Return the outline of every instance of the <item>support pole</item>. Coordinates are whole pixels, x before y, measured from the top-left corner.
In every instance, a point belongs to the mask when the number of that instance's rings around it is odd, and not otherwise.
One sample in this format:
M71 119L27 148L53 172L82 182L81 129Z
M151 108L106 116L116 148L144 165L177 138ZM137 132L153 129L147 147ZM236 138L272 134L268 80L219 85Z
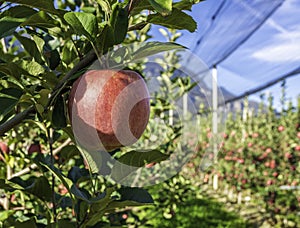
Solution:
M214 164L215 168L217 164L218 144L217 146L218 127L218 95L217 76L217 69L215 65L212 70L212 103L213 109L212 122L213 144ZM218 177L217 173L215 173L213 179L213 189L216 190L218 189Z

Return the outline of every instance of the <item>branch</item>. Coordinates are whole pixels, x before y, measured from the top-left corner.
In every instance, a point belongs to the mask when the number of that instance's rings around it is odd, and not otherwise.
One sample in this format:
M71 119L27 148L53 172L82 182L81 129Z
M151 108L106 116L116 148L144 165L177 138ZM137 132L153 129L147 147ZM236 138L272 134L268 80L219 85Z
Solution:
M21 176L25 174L31 172L29 171L36 169L38 166L36 164L32 164L28 167L27 167L24 169L18 172L11 175L11 178ZM61 149L71 143L72 140L70 139L68 139L58 147L57 148L53 150L53 156L54 156L59 153Z
M76 64L74 68L68 72L56 86L53 91L49 100L49 104L50 104L51 100L57 95L57 91L59 91L65 84L69 79L72 76L77 72L81 70L90 65L93 61L97 59L96 55L94 51L90 51L78 64ZM33 106L22 112L17 114L11 119L1 125L0 126L0 136L4 135L7 132L27 118L28 114L35 113L35 109ZM48 109L49 105L45 108Z
M0 126L0 136L4 135L4 134L15 126L22 122L28 115L35 112L35 109L32 105L31 107L22 112L17 114L11 119L1 125Z
M126 6L125 9L127 10L128 14L129 16L130 14L130 13L134 7L138 5L141 0L130 0Z

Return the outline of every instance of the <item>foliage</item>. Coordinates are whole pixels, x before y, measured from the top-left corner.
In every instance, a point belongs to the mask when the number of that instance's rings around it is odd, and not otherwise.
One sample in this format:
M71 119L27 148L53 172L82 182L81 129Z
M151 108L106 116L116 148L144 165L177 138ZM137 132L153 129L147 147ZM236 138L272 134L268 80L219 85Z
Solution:
M114 65L122 58L129 61L146 58L151 55L168 50L184 48L174 43L175 39L170 43L149 42L142 44L150 38L149 31L152 24L162 25L168 28L186 29L192 32L196 29L196 23L185 11L190 10L193 4L199 2L184 0L175 2L150 0L131 1L99 0L92 1L84 0L67 1L11 0L1 4L0 23L0 107L0 134L6 136L1 140L11 148L10 154L1 151L0 178L0 186L3 196L1 203L4 210L0 212L0 222L5 226L39 226L96 227L110 223L109 215L125 207L153 204L153 199L146 189L124 187L109 182L95 173L87 163L75 144L66 107L69 92L73 82L96 60L104 60L106 52L114 53L110 58ZM170 154L170 147L167 146L147 157L146 162L157 162L164 159ZM140 43L134 52L126 56L122 45ZM132 163L135 153L130 153L122 158L122 151L116 151L116 157ZM132 69L139 70L143 69L142 64L132 64ZM143 166L139 157L132 165ZM164 110L168 104L160 104L157 110ZM171 131L171 141L177 134ZM181 16L180 25L177 20L177 15ZM175 81L174 86L180 83Z

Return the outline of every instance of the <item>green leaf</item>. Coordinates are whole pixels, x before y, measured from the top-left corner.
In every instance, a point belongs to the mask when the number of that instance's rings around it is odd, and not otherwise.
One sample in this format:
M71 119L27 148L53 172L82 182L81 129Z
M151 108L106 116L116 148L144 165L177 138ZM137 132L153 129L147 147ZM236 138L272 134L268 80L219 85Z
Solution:
M29 38L22 36L17 33L14 33L15 37L19 40L26 51L34 58L36 62L41 63L43 62L41 56L40 52L35 42Z
M65 19L72 28L73 28L75 33L79 35L83 35L87 37L90 41L94 41L94 39L96 36L98 32L97 21L96 16L92 15L94 14L79 12L69 12L64 15Z
M46 13L43 11L41 11L33 15L21 24L21 26L30 26L44 28L48 29L49 28L53 28L59 26L59 22L56 21Z
M152 196L144 189L140 188L135 188L125 187L118 190L119 194L120 192L121 197L120 201L126 201L124 200L134 201L140 203L154 203Z
M5 220L15 213L17 211L13 210L2 210L4 211L0 211L0 221L4 221Z
M57 228L61 227L68 228L72 228L76 227L76 222L73 222L66 219L63 219L59 220L57 222L53 223L47 225L46 228Z
M71 189L70 189L72 194L78 199L80 199L88 203L90 203L89 199L89 195L88 197L84 192L79 189L74 185L72 185Z
M28 75L28 72L27 72L16 64L12 62L8 63L6 63L0 64L0 72L4 73L4 74L12 76L16 79L20 79L20 78L22 74L24 75Z
M139 49L132 54L132 60L135 61L135 60L144 58L161 52L177 49L182 49L186 48L178 44L169 42L148 42L144 44L139 48Z
M148 0L142 0L138 1L137 5L135 5L130 14L133 16L134 15L138 14L142 11L144 10L148 10L153 11L154 9Z
M56 167L52 166L50 166L44 163L39 163L48 170L58 178L68 190L70 193L70 189L72 185L73 184L71 180L64 176Z
M181 0L181 1L174 3L173 4L173 8L175 8L179 10L187 10L191 11L192 6L204 0Z
M156 150L152 150L152 151L145 152L131 151L126 153L117 160L122 163L130 166L141 167L145 165L146 164L154 162L160 162L165 160L169 158L169 156L160 152L161 151Z
M61 158L63 161L67 161L77 155L80 155L80 152L75 145L68 145L64 147L63 147L59 153L60 160Z
M148 16L147 21L147 22L164 26L173 29L177 29L181 30L185 29L191 32L195 31L197 27L197 25L193 18L187 14L177 9L173 9L172 13L168 16L164 17L162 15L156 14L152 14Z
M121 194L121 198L122 199L111 202L106 208L106 212L110 212L113 211L118 208L122 208L130 206L140 206L144 205L153 204L154 202L152 196L144 189L139 188L135 188L125 187L127 188L122 188L117 191Z
M24 19L10 17L8 16L7 16L0 19L0 39L4 37L12 35L15 31L20 25L24 20Z
M23 91L19 89L15 88L8 88L6 89L2 89L0 92L0 108L1 106L0 113L0 120L7 114L14 109L14 108L18 103L23 93Z
M111 9L110 4L107 0L97 0L97 2L100 6L103 12L110 14L111 13Z
M148 0L155 10L163 16L166 16L170 14L172 10L172 0Z
M8 9L2 13L0 15L1 18L5 16L8 16L14 18L27 18L36 13L37 11L31 8L25 6L21 6L17 5L19 6L12 7Z
M83 224L86 226L92 226L102 220L102 216L103 216L107 207L113 200L112 198L111 200L111 195L114 190L114 188L107 188L105 192L105 194L103 198L96 203L94 203L91 205L90 212L87 219L86 218L86 223Z
M52 115L52 125L55 127L53 128L60 129L66 127L67 125L66 117L65 104L63 97L64 96L59 96L57 99L55 104L54 105Z
M76 48L73 42L66 42L64 46L63 45L62 54L62 61L68 65L74 62L74 61L77 57Z
M18 4L27 6L31 8L37 8L44 11L57 15L61 15L63 11L59 10L54 8L53 1L43 0L9 0L9 2Z
M43 200L50 201L52 197L52 193L50 184L49 183L47 178L43 176L41 176L37 178L31 186L25 188L25 192L26 191L39 198Z
M88 170L84 168L80 168L76 166L74 166L74 168L73 166L69 172L68 171L68 176L67 176L69 179L73 181L73 183L77 183L81 178L86 179L90 179L90 174Z
M44 67L39 64L39 63L32 61L30 61L22 60L21 63L22 68L27 71L30 75L36 76L40 76L39 75L44 73L45 71Z
M120 44L125 38L127 33L128 27L128 14L127 10L123 9L120 4L115 4L113 8L113 12L111 17L110 20L110 24L112 28L114 36L114 44Z

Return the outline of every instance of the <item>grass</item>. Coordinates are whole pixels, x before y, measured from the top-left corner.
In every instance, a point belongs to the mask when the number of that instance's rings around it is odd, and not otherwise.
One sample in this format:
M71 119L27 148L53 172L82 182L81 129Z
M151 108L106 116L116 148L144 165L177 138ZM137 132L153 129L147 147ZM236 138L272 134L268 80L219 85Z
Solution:
M246 223L241 217L232 212L228 212L224 206L224 205L211 199L189 199L189 200L177 206L177 210L175 214L171 219L166 219L162 214L159 214L149 222L152 226L157 227L180 227L184 228L185 227L189 228L212 227L214 228L219 227L236 227L240 228L245 227L250 227L251 225Z

